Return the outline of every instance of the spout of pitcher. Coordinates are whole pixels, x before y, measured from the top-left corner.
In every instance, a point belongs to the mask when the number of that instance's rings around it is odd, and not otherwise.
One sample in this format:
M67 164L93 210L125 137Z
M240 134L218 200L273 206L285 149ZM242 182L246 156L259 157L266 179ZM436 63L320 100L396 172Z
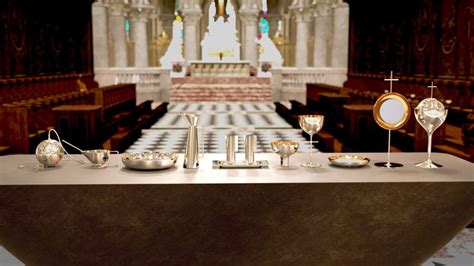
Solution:
M186 120L190 126L197 126L199 119L200 118L196 115L187 113L182 115L186 118Z

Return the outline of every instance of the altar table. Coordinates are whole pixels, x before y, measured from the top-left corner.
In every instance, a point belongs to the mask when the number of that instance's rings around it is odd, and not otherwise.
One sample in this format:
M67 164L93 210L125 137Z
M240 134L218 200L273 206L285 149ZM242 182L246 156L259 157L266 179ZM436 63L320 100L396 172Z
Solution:
M250 77L250 61L237 61L235 62L225 61L209 62L201 61L189 61L190 69L190 75L194 77L220 77L224 76L229 77Z
M142 172L127 170L123 166L95 169L69 161L62 161L59 168L35 172L29 168L36 162L33 155L0 156L0 244L27 265L213 265L414 265L422 263L442 247L474 218L474 169L473 164L450 155L435 153L432 158L445 166L439 169L421 169L412 165L425 159L426 153L392 153L393 161L405 164L405 168L391 169L375 168L372 163L386 159L385 153L363 154L372 160L369 166L361 169L340 169L327 165L328 154L320 153L314 154L314 160L324 165L318 169L307 169L297 166L310 158L307 154L299 153L290 158L291 168L281 168L276 154L256 154L256 160L268 159L271 169L245 170L216 170L211 167L211 160L225 158L224 154L207 154L201 160L199 169L182 169L182 154L175 167L164 171ZM18 169L18 164L27 164L23 169Z

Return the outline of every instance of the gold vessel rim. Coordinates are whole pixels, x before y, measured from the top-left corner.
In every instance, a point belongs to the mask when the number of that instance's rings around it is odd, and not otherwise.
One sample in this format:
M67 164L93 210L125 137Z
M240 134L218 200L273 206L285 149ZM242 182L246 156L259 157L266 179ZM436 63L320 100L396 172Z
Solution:
M272 144L287 145L294 145L298 144L299 146L299 142L298 141L284 140L276 140L271 142Z
M370 159L364 156L358 155L333 155L328 157L328 158L330 161L334 161L338 159L344 158L351 159L363 160L364 161L370 162Z
M391 93L386 93L380 96L377 100L373 107L373 116L378 125L383 128L387 130L396 130L404 126L408 121L410 117L411 112L410 111L411 107L408 101L402 94L395 92L389 92ZM395 123L390 123L383 120L380 114L381 105L386 101L391 99L399 100L402 104L404 109L404 113L403 118L399 121Z
M324 117L324 115L315 114L313 115L298 115L298 117Z

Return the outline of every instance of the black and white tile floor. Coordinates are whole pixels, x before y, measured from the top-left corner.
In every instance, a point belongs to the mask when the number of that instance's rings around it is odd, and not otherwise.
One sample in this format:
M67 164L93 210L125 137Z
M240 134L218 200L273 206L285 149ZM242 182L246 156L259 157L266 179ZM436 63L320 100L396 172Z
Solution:
M152 129L142 131L142 137L133 144L127 151L132 152L151 150L157 150L184 153L185 149L186 136L187 130L183 129L167 130ZM256 130L257 142L256 152L261 153L272 153L270 141L277 140L292 140L300 142L299 152L309 152L309 144L307 140L302 137L300 130L291 129L285 130L266 130ZM199 132L199 141L204 147L206 153L225 153L225 145L224 140L226 135L232 132L230 129L217 129L209 130L205 129L204 134L205 137L203 142L201 132ZM244 135L252 133L249 131L233 131L234 133L239 135L239 152L244 152ZM317 151L315 148L313 151Z
M195 113L200 117L199 125L202 129L199 130L199 136L200 142L204 147L204 152L209 153L225 153L225 136L230 133L233 132L239 135L239 152L243 152L244 148L244 135L253 133L257 135L257 147L256 152L261 153L271 153L271 141L276 140L292 140L300 142L299 152L309 152L310 148L309 142L303 137L300 130L294 129L282 118L275 111L275 107L273 103L218 103L210 102L208 103L180 103L170 104L167 114L148 130L144 130L141 138L128 148L128 152L156 150L183 153L185 148L187 125L185 119L179 115L185 112ZM202 133L204 133L204 141L202 141ZM314 148L313 151L318 152Z

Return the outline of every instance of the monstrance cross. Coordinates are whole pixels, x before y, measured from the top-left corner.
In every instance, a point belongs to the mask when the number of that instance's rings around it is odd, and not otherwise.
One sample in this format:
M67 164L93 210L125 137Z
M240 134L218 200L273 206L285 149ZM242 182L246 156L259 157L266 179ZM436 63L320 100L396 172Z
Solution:
M393 82L394 81L399 81L399 79L394 79L393 76L393 71L391 71L390 74L390 78L388 79L384 79L384 81L389 81L390 83L390 93L392 92Z
M430 93L431 97L429 98L433 98L433 89L437 88L438 87L434 85L433 81L432 81L430 86L426 86L431 89L431 95Z

